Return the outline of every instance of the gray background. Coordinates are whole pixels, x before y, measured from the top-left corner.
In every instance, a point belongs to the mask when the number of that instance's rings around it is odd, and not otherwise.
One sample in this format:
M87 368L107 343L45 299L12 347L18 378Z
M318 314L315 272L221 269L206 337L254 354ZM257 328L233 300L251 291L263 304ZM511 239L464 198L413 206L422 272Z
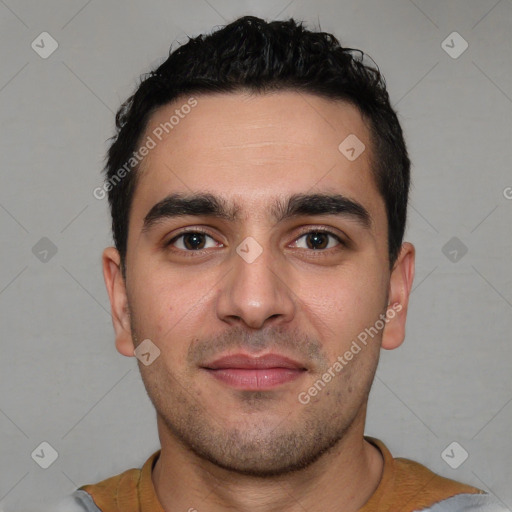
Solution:
M384 440L394 455L418 460L440 474L484 488L512 507L512 391L510 383L512 356L512 240L510 227L512 218L512 127L512 0L435 1L407 0L380 1L230 0L68 1L0 0L0 69L1 163L0 214L2 249L0 272L1 357L0 436L0 509L24 510L34 498L48 499L139 465L159 446L154 411L141 383L135 359L122 357L115 350L108 301L101 274L100 251L111 243L107 202L93 198L92 190L101 184L100 172L108 139L113 133L114 112L136 85L138 76L165 58L172 40L180 42L244 14L283 19L292 16L337 35L345 45L363 49L375 59L386 77L392 101L399 112L413 163L413 183L406 239L417 247L417 273L411 300L406 343L396 351L384 351L371 395L366 433ZM30 455L44 440L54 447L59 457L48 469L42 469ZM455 440L470 454L468 460L453 470L440 455ZM58 49L45 60L30 46L46 30L58 43ZM453 59L441 44L455 30L470 44L465 52ZM450 38L444 44L459 52L462 40ZM45 237L52 241L58 251L45 253Z

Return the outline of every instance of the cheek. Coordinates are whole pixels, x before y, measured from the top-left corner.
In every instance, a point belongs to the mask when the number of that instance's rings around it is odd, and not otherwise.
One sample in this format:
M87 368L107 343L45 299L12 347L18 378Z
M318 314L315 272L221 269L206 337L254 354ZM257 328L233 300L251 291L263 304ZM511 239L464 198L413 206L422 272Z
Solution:
M197 331L199 325L204 324L207 313L206 308L210 298L207 292L212 287L208 285L209 279L206 275L199 280L190 279L190 274L173 271L164 265L151 265L149 259L140 258L139 266L134 265L133 277L130 289L130 306L136 318L136 323L139 334L151 339L160 346L172 344L174 352L180 352L180 345L184 345L189 338Z
M364 271L359 268L346 266L343 270L335 271L328 276L321 278L317 276L313 279L304 279L301 288L301 298L306 314L316 330L321 334L320 338L324 340L325 348L331 357L335 358L342 353L361 332L375 323L383 311L386 289L385 280L376 272Z

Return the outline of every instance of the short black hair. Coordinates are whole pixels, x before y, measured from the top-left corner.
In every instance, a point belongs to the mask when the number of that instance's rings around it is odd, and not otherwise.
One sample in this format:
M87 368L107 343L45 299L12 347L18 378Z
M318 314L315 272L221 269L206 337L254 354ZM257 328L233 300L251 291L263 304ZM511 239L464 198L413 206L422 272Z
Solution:
M368 123L371 138L372 174L379 192L384 199L387 215L389 264L392 269L400 250L405 229L410 177L410 163L400 124L394 110L391 106L384 78L372 59L372 65L363 62L365 55L361 50L342 47L336 37L328 33L307 30L302 23L294 20L268 22L253 16L244 16L207 35L203 34L189 40L173 51L172 46L167 59L154 70L143 75L135 93L124 102L116 114L116 131L107 154L105 176L112 219L113 238L121 258L121 265L124 275L127 244L129 215L137 180L137 166L133 158L151 116L158 108L186 95L205 93L224 93L246 91L257 93L288 90L314 94L327 99L344 100L358 108L363 118ZM133 173L126 166L130 160L133 165Z

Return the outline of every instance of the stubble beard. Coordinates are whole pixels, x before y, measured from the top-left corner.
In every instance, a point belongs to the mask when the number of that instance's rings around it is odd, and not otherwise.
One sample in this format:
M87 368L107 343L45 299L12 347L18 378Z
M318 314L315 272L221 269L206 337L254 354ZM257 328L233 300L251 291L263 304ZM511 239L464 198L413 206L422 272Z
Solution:
M169 435L194 456L219 467L236 473L264 478L282 475L303 469L313 464L324 454L335 447L348 433L362 413L363 426L367 400L378 362L378 351L370 364L363 368L355 360L337 376L338 382L332 382L319 395L317 401L304 405L297 402L296 409L279 419L275 420L275 412L278 408L266 392L256 391L235 391L240 410L251 410L251 414L236 425L227 426L222 423L223 412L214 406L210 412L194 392L192 379L181 380L170 373L164 365L139 366L146 390ZM267 413L270 406L273 413L270 420Z

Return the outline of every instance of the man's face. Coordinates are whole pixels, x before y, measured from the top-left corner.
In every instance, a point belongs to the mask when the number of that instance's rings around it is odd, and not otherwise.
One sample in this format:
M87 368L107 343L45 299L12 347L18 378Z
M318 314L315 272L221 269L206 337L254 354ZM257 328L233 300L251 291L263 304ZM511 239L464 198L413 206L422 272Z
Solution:
M134 347L147 338L159 348L160 356L150 365L139 364L145 386L169 435L197 455L223 467L250 474L269 475L305 467L357 426L362 431L367 397L376 368L383 331L392 329L392 321L369 340L340 370L332 367L350 348L361 332L373 326L386 309L390 286L385 205L370 174L370 134L356 107L306 94L282 92L271 95L224 94L197 96L197 104L150 152L142 166L130 213L127 256L126 295L128 313L116 328L118 351L132 356ZM187 102L186 98L158 110L150 120L143 140ZM353 133L367 148L353 162L340 152L338 145ZM206 194L217 199L217 214L203 200L176 206L176 198L187 199ZM305 401L305 393L330 369L331 379ZM340 197L357 204L343 209ZM310 195L329 195L325 200L303 198ZM222 357L235 355L233 360L218 361Z

